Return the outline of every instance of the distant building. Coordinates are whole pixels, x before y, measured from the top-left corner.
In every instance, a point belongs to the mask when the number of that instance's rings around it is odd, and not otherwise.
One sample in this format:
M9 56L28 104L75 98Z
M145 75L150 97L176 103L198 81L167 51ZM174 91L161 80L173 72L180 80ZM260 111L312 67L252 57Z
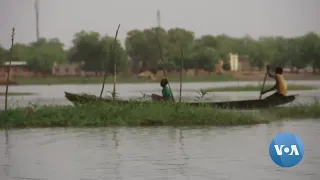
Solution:
M33 74L33 73L28 70L27 66L27 62L25 61L12 61L11 63L10 72L10 76L29 76ZM10 63L10 62L6 61L3 65L0 65L0 73L8 73L8 67Z
M52 75L57 76L80 76L85 75L85 72L81 70L81 63L71 63L59 64L55 63L52 68Z
M216 73L222 73L223 71L223 61L221 60L220 59L216 65L215 64L215 69Z
M145 78L151 80L156 80L156 78L153 73L149 71L144 71L146 72L142 72L137 75L137 78L142 79L140 78Z
M234 54L230 53L229 56L230 70L233 71L237 71L239 70L238 63L239 59L238 61L238 54Z
M240 67L238 68L243 72L247 72L252 70L249 60L248 56L245 56L241 58L239 64Z

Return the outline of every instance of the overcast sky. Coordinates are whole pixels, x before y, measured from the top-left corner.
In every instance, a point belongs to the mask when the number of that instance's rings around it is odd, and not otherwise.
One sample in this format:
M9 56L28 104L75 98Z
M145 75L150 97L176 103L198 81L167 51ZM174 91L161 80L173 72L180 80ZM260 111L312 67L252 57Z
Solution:
M159 9L161 13L161 26L165 28L180 27L186 28L195 32L196 36L200 36L204 34L210 34L215 35L223 33L233 36L242 36L248 34L254 37L269 35L275 35L292 36L301 35L307 32L312 31L320 32L320 0L40 0L40 36L48 38L58 37L69 48L74 33L82 30L90 30L109 35L114 36L117 25L120 23L119 39L123 41L128 31L135 28L149 28L157 25L156 11ZM28 43L36 40L34 0L0 0L0 44L7 48L10 46L10 36L12 27L15 26L16 30L15 42Z

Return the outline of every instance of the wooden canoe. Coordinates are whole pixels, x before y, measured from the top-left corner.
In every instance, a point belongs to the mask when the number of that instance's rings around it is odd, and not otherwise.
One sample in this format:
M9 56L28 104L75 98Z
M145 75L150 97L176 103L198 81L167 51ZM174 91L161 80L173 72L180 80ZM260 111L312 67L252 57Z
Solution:
M294 101L296 96L298 96L296 93L295 95L291 95L280 98L260 99L246 100L234 101L214 102L192 102L186 103L194 106L207 105L208 105L215 108L232 109L260 109L274 107L290 103L290 102ZM152 94L152 100L155 101L160 101L161 97L161 96L154 94Z
M208 105L214 108L233 109L258 109L274 107L281 105L283 105L291 102L295 100L296 95L291 95L281 98L259 99L253 100L230 101L220 102L184 102L184 104L186 104L194 106L199 106ZM77 94L73 93L65 92L65 97L70 101L74 103L90 103L99 101L108 102L113 102L111 101L113 100L104 98L100 99L97 96L84 94ZM161 96L155 95L157 94L152 94L152 101L160 101ZM115 101L118 103L128 103L133 101L120 100ZM143 102L139 102L137 103L141 103Z

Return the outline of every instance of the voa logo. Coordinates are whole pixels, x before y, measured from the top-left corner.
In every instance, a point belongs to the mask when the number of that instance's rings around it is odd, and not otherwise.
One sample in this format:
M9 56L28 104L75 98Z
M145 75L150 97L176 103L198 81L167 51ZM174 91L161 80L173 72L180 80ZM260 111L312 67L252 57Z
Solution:
M274 137L274 139L270 142L269 151L270 157L274 163L281 167L286 167L286 168L295 166L296 165L302 160L304 153L304 145L300 138L294 134L292 133L287 132L283 132Z
M298 157L299 153L296 145L291 145L290 149L289 147L285 147L285 145L274 145L274 147L278 156L284 155L283 154L283 152L289 155L297 155Z

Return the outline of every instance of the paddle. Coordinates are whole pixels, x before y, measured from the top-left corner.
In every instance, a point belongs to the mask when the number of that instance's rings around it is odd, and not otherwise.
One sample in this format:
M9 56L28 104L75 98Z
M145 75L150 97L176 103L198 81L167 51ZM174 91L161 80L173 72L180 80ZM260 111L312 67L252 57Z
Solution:
M262 95L262 93L261 93L264 89L264 87L266 80L268 72L268 68L269 69L268 67L266 71L264 78L263 84L260 92L260 96L259 99L261 99ZM269 66L268 64L267 68L268 66Z

